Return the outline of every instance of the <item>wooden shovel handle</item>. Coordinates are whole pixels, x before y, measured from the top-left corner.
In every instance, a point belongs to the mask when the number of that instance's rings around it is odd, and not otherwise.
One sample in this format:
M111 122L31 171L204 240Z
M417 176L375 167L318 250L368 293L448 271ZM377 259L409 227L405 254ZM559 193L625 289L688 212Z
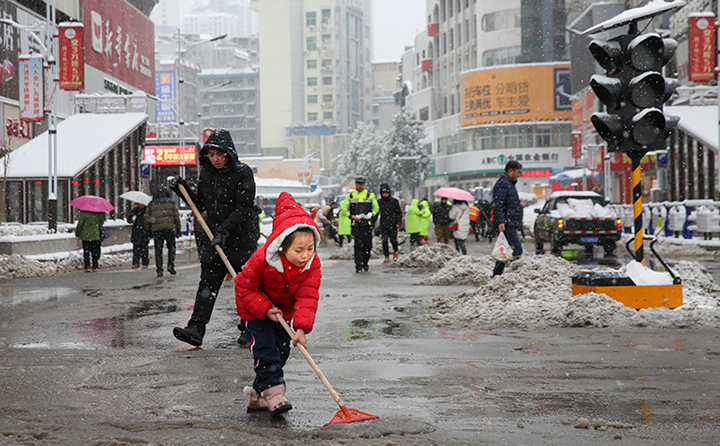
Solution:
M344 404L321 370L312 358L305 347L298 343L297 346L305 358L328 390L340 408L343 408ZM275 316L279 322L290 336L294 337L294 332L288 325L281 313Z
M184 186L182 184L178 184L179 189L186 201L190 206L205 232L211 241L212 241L214 237L211 230L208 226L192 200ZM229 260L222 249L219 245L215 245L216 250L220 256L233 278L237 275Z

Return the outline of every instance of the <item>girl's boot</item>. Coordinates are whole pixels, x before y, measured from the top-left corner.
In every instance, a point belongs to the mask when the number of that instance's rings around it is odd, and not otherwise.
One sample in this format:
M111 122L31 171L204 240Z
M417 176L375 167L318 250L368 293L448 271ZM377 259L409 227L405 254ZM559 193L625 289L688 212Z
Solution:
M279 415L292 409L292 405L286 400L285 395L286 388L285 384L281 384L265 389L260 396L265 399L272 415L275 416Z
M247 386L242 390L246 395L250 396L250 400L247 409L247 413L258 412L264 412L269 410L267 400L255 391L253 387Z

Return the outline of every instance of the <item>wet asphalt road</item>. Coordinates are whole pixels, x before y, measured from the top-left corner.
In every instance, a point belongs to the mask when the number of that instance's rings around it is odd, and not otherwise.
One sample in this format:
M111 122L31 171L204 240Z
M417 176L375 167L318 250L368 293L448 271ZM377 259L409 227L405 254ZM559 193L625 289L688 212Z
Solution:
M324 282L315 330L308 337L309 351L348 407L380 416L380 421L325 427L339 408L299 352L294 350L285 371L292 411L279 421L262 414L246 414L242 388L254 379L249 351L237 345L238 333L231 281L224 285L202 349L192 349L172 338L171 329L188 321L199 276L199 266L179 253L178 275L156 279L152 269L136 271L126 267L87 274L80 272L59 277L18 280L0 283L0 444L292 444L308 444L565 445L592 444L663 445L720 444L720 333L713 330L648 330L570 329L468 331L432 326L422 318L432 298L459 293L469 287L433 287L421 285L428 272L390 268L374 260L368 274L354 274L352 262L327 260L333 248L322 248ZM580 417L619 423L604 430L574 428ZM470 254L489 252L489 244L469 242Z

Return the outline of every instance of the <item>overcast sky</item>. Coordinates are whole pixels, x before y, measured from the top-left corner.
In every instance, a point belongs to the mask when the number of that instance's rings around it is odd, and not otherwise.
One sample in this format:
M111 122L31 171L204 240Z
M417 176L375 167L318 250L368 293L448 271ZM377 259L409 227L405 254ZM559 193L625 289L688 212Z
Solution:
M413 45L415 36L425 28L425 0L373 0L372 6L373 10L374 42L374 50L373 60L400 60L406 45Z

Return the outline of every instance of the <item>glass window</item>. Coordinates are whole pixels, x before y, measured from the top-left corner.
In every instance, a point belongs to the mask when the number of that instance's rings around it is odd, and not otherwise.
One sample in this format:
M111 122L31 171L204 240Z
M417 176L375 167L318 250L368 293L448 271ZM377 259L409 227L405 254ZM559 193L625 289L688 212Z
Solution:
M306 62L306 68L309 69L316 69L317 67L317 60L312 60L308 59Z
M316 112L312 112L308 113L308 120L311 124L312 123L318 120L318 113Z
M333 118L333 112L323 112L323 120L332 120Z
M486 32L512 28L521 28L520 8L507 10L499 11L483 15L481 21L482 30Z
M307 98L307 103L310 104L317 104L318 102L318 95L308 95Z
M312 36L310 37L306 37L306 49L310 51L318 49L317 48L317 38L316 36Z
M321 12L321 16L322 24L330 24L331 22L331 9L322 9Z
M322 97L322 102L326 103L334 101L333 100L333 95L331 94L323 94Z
M318 85L317 78L318 77L308 77L307 80L307 86L316 86Z
M306 26L314 26L317 24L316 21L317 13L313 11L314 12L306 12Z
M550 147L552 130L551 126L535 126L535 147Z
M324 76L326 77L323 77L323 85L332 85L332 77L328 76Z
M515 47L509 47L501 48L485 51L483 54L483 66L488 67L498 65L507 65L520 63L521 51L520 45Z

